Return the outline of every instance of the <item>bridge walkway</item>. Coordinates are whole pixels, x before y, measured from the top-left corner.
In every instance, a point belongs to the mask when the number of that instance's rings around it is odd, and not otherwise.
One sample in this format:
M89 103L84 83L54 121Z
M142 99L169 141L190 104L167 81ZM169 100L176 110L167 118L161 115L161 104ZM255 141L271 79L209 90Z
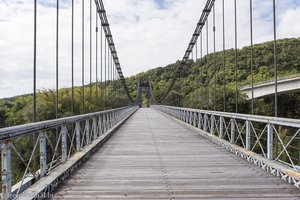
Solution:
M298 189L282 180L269 174L261 169L234 155L203 138L193 131L152 109L142 108L137 111L112 137L109 141L100 148L68 179L56 190L55 199L186 199L274 199L300 199L300 194Z

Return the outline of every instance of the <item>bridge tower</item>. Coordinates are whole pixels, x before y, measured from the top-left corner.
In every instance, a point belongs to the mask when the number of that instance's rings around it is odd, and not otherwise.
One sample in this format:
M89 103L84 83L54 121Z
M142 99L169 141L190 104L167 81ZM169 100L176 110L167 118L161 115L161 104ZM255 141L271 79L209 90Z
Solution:
M137 91L137 95L135 104L140 106L141 108L142 104L142 95L145 94L146 94L147 102L147 108L153 102L152 87L150 82L148 78L143 78L145 79L140 79L138 83Z

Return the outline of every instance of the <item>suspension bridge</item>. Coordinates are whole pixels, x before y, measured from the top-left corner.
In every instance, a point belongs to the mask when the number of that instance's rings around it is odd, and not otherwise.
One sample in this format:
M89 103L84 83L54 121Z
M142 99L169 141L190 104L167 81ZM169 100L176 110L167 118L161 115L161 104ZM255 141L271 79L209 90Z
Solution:
M44 121L38 121L36 76L37 64L37 17L38 1L34 0L34 7L33 106L33 123L8 127L0 129L1 153L1 198L6 199L179 199L300 199L300 174L299 159L300 119L278 118L278 102L277 97L281 82L277 80L276 31L276 1L273 0L274 60L274 82L268 86L274 97L274 116L253 115L254 99L257 92L253 82L253 47L252 0L249 0L251 49L249 66L252 76L252 85L248 90L248 96L251 100L251 114L238 113L237 56L237 4L234 0L235 48L235 97L236 113L227 112L226 83L223 76L223 110L208 110L178 107L167 105L165 100L178 80L195 54L197 59L197 46L205 28L208 34L208 20L210 16L213 21L214 51L215 53L215 19L216 13L214 0L207 0L187 48L178 68L174 72L163 93L159 98L153 96L152 81L146 78L138 81L136 99L132 96L123 74L104 5L102 0L82 1L82 16L84 17L84 7L86 3L90 6L90 20L94 8L96 17L96 56L100 50L100 58L96 57L96 77L100 66L101 76L96 78L96 82L92 83L92 61L90 65L90 84L86 87L84 79L85 59L84 48L82 48L82 71L81 106L76 108L74 93L74 0L71 1L72 9L72 103L70 112L75 115L67 117L60 117L59 108L59 79L58 75L59 65L58 59L59 53L59 21L60 5L58 0L56 6L56 72L55 119ZM223 28L223 46L224 58L223 62L224 76L226 71L225 50L225 0L222 4ZM26 153L17 143L21 140L32 141L32 150ZM85 46L85 20L82 20L82 47ZM143 93L146 97L148 108L142 108ZM92 89L94 83L100 92L93 96ZM92 100L96 101L101 110L92 106ZM24 169L16 179L18 168ZM87 88L90 92L88 97L84 95ZM75 116L77 109L81 110L81 114ZM89 43L91 48L93 42L91 36ZM90 34L92 34L92 25L90 24ZM90 61L93 57L90 49ZM111 93L105 87L109 86ZM98 40L100 35L100 46Z

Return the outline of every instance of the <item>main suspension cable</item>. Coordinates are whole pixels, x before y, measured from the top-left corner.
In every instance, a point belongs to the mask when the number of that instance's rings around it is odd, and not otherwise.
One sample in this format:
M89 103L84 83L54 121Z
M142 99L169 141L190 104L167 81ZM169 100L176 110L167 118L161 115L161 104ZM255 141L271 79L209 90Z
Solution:
M97 11L99 15L104 33L108 44L108 48L109 48L113 58L113 60L116 66L118 74L125 92L130 102L134 102L129 91L123 74L119 60L115 46L111 32L106 13L102 0L95 0L95 4L97 8Z
M198 22L195 30L193 34L187 49L181 62L175 73L174 73L170 84L162 95L157 102L157 103L161 103L168 95L169 93L172 89L176 81L179 77L181 72L184 68L188 61L190 57L190 55L195 45L200 34L201 33L207 19L215 2L215 0L207 0L205 7L203 10L202 14Z

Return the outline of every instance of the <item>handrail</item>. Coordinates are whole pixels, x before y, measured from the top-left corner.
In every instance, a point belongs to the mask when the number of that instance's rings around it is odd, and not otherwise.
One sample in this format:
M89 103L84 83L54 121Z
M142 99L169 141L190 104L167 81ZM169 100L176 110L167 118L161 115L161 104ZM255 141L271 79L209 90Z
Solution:
M123 107L115 109L103 111L92 113L62 118L32 123L14 126L10 127L2 128L0 130L0 142L4 140L11 139L17 137L23 136L29 134L33 132L37 132L49 129L68 124L73 123L77 121L83 121L87 119L87 118L92 119L90 118L96 117L102 114L105 114L117 111L120 111L133 106L126 106L128 107Z
M231 118L235 119L248 120L256 122L261 122L275 124L277 125L290 126L297 128L300 128L300 120L298 119L285 118L275 117L265 116L257 115L253 115L237 113L233 113L216 111L205 110L188 108L183 108L186 110L194 112L200 112L206 114L220 116ZM177 107L167 106L163 106L165 107L173 109L184 109L181 107Z

